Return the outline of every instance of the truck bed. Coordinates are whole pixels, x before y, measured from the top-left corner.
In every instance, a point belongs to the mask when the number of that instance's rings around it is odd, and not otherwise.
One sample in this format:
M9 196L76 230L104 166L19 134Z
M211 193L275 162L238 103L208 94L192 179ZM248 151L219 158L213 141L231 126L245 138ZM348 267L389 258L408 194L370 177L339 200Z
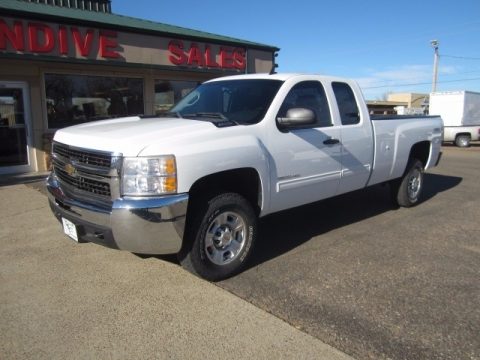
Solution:
M415 119L420 119L435 118L439 116L429 115L370 115L371 120L394 120Z
M371 185L384 182L402 176L408 160L410 151L413 145L426 139L431 142L437 141L441 141L441 135L443 128L443 122L439 116L421 116L385 115L371 117L374 136L375 137L374 162L372 174L368 184ZM425 167L426 169L435 165L434 163L438 157L439 147L432 147L432 151Z

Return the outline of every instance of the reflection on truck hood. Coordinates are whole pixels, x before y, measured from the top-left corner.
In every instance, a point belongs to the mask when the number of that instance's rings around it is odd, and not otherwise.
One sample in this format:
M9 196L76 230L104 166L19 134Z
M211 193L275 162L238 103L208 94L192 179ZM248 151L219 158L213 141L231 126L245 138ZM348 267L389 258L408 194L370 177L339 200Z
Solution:
M193 136L201 136L206 132L222 131L209 122L186 119L162 118L151 118L143 119L136 116L131 117L99 121L68 127L57 131L54 138L55 141L77 147L84 148L121 153L125 156L137 156L146 147L152 144L191 138Z

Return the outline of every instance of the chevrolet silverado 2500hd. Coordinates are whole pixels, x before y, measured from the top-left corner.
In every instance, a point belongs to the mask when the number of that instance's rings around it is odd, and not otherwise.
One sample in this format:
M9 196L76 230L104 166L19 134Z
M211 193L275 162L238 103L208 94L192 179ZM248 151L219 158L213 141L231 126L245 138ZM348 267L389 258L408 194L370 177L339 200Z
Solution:
M53 145L53 170L47 181L49 203L54 214L63 224L64 232L78 242L92 242L137 253L152 254L177 253L182 265L190 271L210 280L224 279L242 270L257 240L257 219L268 214L324 199L379 183L389 183L398 205L408 207L417 204L424 185L423 172L439 162L443 123L440 117L370 117L358 85L350 80L323 76L280 74L257 74L226 77L205 82L187 95L163 117L130 117L82 124L56 131Z

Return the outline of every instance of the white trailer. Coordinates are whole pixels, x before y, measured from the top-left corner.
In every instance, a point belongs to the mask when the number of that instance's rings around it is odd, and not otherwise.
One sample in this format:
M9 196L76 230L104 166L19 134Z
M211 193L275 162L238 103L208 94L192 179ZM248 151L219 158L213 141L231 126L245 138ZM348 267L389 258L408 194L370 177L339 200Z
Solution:
M471 141L479 140L480 134L480 93L468 91L451 91L449 92L436 92L430 94L429 114L434 115L440 115L444 122L444 142L453 142L460 147L468 147Z

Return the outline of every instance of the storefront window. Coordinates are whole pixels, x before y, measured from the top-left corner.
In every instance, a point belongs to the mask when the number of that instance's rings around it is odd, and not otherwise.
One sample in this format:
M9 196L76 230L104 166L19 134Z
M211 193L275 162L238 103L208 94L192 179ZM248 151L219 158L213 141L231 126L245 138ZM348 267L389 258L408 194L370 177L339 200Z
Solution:
M45 74L46 100L48 123L48 128L55 129L91 121L123 116L144 114L143 90L143 79L114 77L52 74Z
M167 111L176 103L183 97L196 87L200 83L193 81L175 81L155 80L155 114L160 114Z

